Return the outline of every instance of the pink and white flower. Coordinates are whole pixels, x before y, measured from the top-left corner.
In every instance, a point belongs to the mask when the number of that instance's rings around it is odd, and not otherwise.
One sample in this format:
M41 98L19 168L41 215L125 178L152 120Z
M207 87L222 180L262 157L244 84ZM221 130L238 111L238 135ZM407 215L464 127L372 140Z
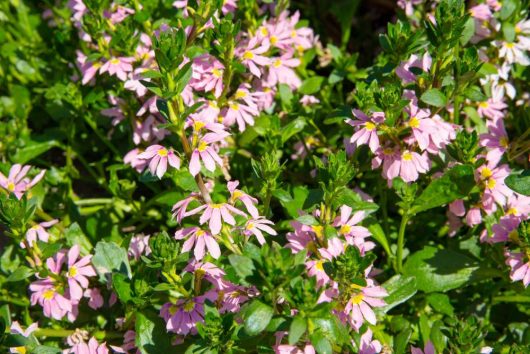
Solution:
M83 289L88 288L89 282L88 277L92 277L96 276L95 268L90 264L92 256L88 255L83 257L78 260L80 253L80 249L78 245L74 245L68 252L67 257L67 263L68 267L67 276L71 299L78 301L83 297Z
M138 155L139 160L140 159L150 160L149 165L149 169L152 174L158 176L159 179L161 179L167 170L167 164L177 169L181 168L180 167L180 158L176 155L172 149L168 149L160 145L151 145L142 153Z
M49 238L49 234L46 229L56 224L58 221L57 219L53 219L52 221L42 222L33 226L27 230L26 235L26 239L30 247L32 247L34 243L38 240L44 242L48 242ZM21 247L25 249L25 244L21 241Z
M14 194L17 199L21 199L24 193L39 182L44 176L45 170L40 171L31 181L27 174L32 166L26 165L14 164L11 168L7 177L0 172L0 186L8 192Z
M221 253L219 245L216 240L214 236L209 232L203 230L198 227L191 227L178 230L175 233L175 237L178 241L187 238L187 239L182 246L182 252L189 252L194 246L194 253L195 259L200 260L204 259L205 253L205 249L207 249L209 254L214 258L217 259L220 257Z
M368 144L372 152L376 152L380 145L378 135L377 126L385 121L385 117L384 112L373 112L370 117L361 111L354 108L353 114L357 119L355 120L349 119L345 122L353 127L357 130L353 135L350 140L351 143L356 145L357 147L364 144Z

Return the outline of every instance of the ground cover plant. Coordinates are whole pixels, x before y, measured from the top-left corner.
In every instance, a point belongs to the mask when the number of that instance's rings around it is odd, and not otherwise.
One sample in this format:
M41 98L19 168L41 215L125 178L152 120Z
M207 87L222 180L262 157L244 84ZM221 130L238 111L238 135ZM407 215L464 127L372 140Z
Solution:
M485 1L425 0L374 1L170 0L7 0L0 2L0 346L1 352L98 354L115 353L529 353L530 215L530 3L526 0Z

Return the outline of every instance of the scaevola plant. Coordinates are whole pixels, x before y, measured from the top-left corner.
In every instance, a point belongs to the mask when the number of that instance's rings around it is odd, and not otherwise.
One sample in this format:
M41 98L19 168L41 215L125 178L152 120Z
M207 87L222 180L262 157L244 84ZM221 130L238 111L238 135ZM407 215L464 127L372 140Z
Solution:
M38 3L20 0L0 3L2 51L0 64L0 350L16 353L64 353L87 354L126 353L415 353L530 353L528 310L530 275L530 92L530 4L527 0L483 1L442 0L358 1L182 0L63 0Z

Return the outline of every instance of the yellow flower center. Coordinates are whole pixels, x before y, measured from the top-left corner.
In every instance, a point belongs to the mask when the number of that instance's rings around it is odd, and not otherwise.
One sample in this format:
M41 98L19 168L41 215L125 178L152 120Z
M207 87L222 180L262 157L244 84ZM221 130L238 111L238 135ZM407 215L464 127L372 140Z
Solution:
M518 242L519 240L519 236L518 231L519 230L515 229L508 234L508 238L513 242Z
M212 74L217 78L219 78L223 76L222 71L216 68L212 69Z
M372 122L366 122L365 125L365 129L369 131L373 131L376 127L376 125Z
M204 122L200 121L195 121L193 125L194 130L196 131L200 131L206 124Z
M199 152L202 152L206 150L208 146L208 144L204 141L201 140L197 149L198 149Z
M419 126L419 122L418 118L414 117L411 117L408 123L408 125L412 128L418 128Z
M280 67L282 65L282 61L279 59L278 59L274 61L273 66L276 68Z
M37 225L32 226L31 229L32 230L39 230L40 229L40 225L37 224Z
M164 148L157 150L157 154L161 157L166 157L168 154L168 150Z
M482 102L480 102L479 105L480 108L487 108L489 107L489 103L486 101Z
M205 231L201 230L197 230L195 234L196 234L196 237L200 237L205 235Z
M260 27L260 31L263 36L266 36L270 33L269 32L266 27L262 27L264 26Z
M351 298L351 302L356 305L359 305L362 301L364 297L363 293L359 292L361 293L359 293L355 295Z
M210 107L214 108L218 108L217 102L215 101L209 101L209 103L208 103Z
M254 227L254 223L250 222L246 225L246 230L252 230Z
M506 42L505 45L507 48L511 49L516 45L512 42Z
M520 25L516 25L515 28L515 33L518 34L522 33L522 27L521 29Z
M27 352L26 348L23 346L19 346L21 347L10 348L15 350L15 353L24 354L28 353Z
M518 210L514 207L509 208L506 212L506 215L516 215L518 214Z
M239 104L237 103L230 103L230 109L237 111L239 110Z
M324 263L323 260L317 260L315 264L315 268L320 271L324 271L323 264Z
M349 234L351 231L351 226L347 224L343 225L342 225L339 232L344 235Z
M195 305L196 304L192 301L190 301L186 303L183 308L186 312L190 312L194 309Z
M507 137L501 137L499 141L500 146L504 148L508 148L509 146L509 141Z
M216 209L220 209L222 205L220 204L210 204L210 207Z
M277 43L278 41L278 37L273 35L273 36L270 37L270 43L273 45Z
M239 190L235 190L232 195L232 200L234 201L238 199L245 194L243 192Z
M249 60L253 59L254 57L254 53L250 52L251 51L246 51L243 56L244 59Z
M383 151L384 154L387 155L392 155L393 153L393 149L389 148L385 148Z
M114 58L110 60L111 64L116 65L120 63L120 60L116 58Z
M176 305L171 305L168 310L168 312L171 314L169 315L173 315L177 312L178 308Z
M296 30L292 30L294 31L291 31L291 37L294 38L298 35L297 34Z
M486 179L487 178L491 177L493 173L492 173L491 169L487 168L489 167L485 167L481 170L481 174L482 178Z
M68 272L68 276L70 277L74 277L78 274L78 270L76 266L72 266L69 270Z
M247 92L243 90L239 89L238 89L235 94L235 98L238 99L245 98L247 96Z
M488 189L493 189L496 185L496 180L492 178L489 178L486 185Z
M402 159L405 161L411 161L413 156L412 155L409 151L404 151L402 155Z
M15 189L15 184L13 182L9 182L7 185L7 187L8 191L13 192Z
M42 297L46 300L50 300L54 297L55 293L55 290L53 289L49 289L45 291L44 290Z
M324 230L323 226L319 225L315 225L311 227L313 231L319 239L320 238L323 236L323 230Z

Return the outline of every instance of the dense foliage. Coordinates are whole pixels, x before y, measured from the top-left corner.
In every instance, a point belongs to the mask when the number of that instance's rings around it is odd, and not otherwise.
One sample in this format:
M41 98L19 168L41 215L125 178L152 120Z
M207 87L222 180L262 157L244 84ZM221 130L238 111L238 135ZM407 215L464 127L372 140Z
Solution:
M528 0L483 1L443 0L356 1L218 0L53 0L39 1L5 0L0 5L0 350L15 353L364 353L530 353L530 221L530 83L530 4Z

